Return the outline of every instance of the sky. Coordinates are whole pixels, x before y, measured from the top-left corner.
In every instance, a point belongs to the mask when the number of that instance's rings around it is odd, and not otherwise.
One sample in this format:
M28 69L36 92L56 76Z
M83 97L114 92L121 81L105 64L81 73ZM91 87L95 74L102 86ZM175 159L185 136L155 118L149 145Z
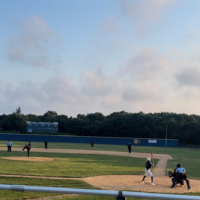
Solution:
M200 115L200 108L199 104L200 96L200 11L200 0L88 0L19 0L15 1L9 0L0 0L0 114L11 114L20 106L23 114L31 114L42 115L48 111L55 111L60 115L62 114L75 117L79 114L85 114L99 112L105 115L115 112L124 111L134 113L140 112L149 113L168 112Z

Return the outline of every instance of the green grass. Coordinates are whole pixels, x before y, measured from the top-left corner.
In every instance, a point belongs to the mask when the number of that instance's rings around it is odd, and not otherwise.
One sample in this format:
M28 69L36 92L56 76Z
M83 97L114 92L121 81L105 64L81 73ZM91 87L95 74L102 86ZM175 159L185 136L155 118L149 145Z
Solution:
M107 145L95 144L95 147L93 148L91 148L91 144L89 142L88 144L82 143L57 143L49 142L48 144L48 148L59 149L76 149L93 150L110 151L118 151L127 152L127 146L117 145ZM24 144L28 144L28 141L12 141L13 143L13 147L17 147L22 148L26 145ZM44 142L32 142L32 148L44 148ZM7 141L0 140L0 147L4 147L7 148Z
M168 162L167 171L169 171L173 170L178 163L181 163L184 168L186 168L186 172L189 178L199 179L200 181L200 172L198 169L200 165L200 151L197 149L176 148L172 148L168 147L169 148L161 147L150 147L136 146L132 146L132 149L133 153L136 152L148 153L153 152L159 154L168 154L172 156L173 160ZM49 143L49 148L68 149L74 149L93 150L114 151L127 152L127 146L125 145L97 145L96 143L94 148L91 148L90 144L70 143ZM42 142L32 142L32 147L35 148L44 148L44 143ZM22 148L26 143L27 142L22 142L14 141L13 147L18 147ZM0 141L0 146L5 146L6 149L7 142L8 141Z
M145 159L118 156L100 155L65 154L63 153L43 153L31 152L31 156L36 157L48 157L55 158L54 162L47 163L37 162L15 161L0 159L1 162L0 169L1 174L19 174L28 175L51 176L80 177L83 177L112 174L143 174L144 172ZM168 162L167 170L173 170L177 163L181 163L183 167L186 167L188 178L200 179L200 173L198 169L200 164L200 154L199 150L192 149L176 148L154 147L147 147L133 146L132 151L135 152L140 152L147 153L154 152L154 154L168 154L173 156L174 160ZM49 148L68 149L99 150L127 152L127 146L115 145L97 145L93 148L91 148L90 144L62 143L49 143ZM65 185L61 180L54 180L59 182L52 183L53 180L47 180L47 184L45 179L29 179L0 177L0 184L17 184L45 186L55 186L70 187L76 188L76 186L73 186L74 182L70 184L70 186ZM11 199L39 198L39 195L50 196L54 195L43 193L30 193L12 192L13 195ZM107 197L84 195L80 195L78 196L74 196L63 198L67 200L81 200L86 199L90 200L94 199L96 200L104 198L104 200L116 199L113 197ZM0 157L9 156L26 156L26 152L15 152L9 153L5 151L0 151ZM44 148L44 142L32 142L32 148ZM1 199L8 199L10 192L8 191L0 191ZM14 147L18 147L22 148L27 142L14 142ZM0 146L6 149L7 141L0 141ZM77 181L77 188L82 188L81 187L81 183ZM85 185L83 187L88 189L93 186ZM187 195L200 195L199 193L190 194ZM68 184L70 180L63 180ZM8 182L9 180L14 180L9 183Z
M45 157L54 158L54 161L50 162L38 162L9 160L3 159L1 157L10 156L18 157L22 157L26 156L26 152L13 152L11 153L3 151L0 151L0 162L1 162L0 169L0 174L10 174L33 175L42 176L75 177L86 177L102 175L122 175L131 174L129 175L138 174L144 174L145 159L119 156L99 155L70 154L56 153L43 153L31 152L31 157ZM154 161L157 162L157 160Z
M18 185L39 186L54 187L75 188L84 189L98 189L88 184L83 181L77 180L62 180L46 179L26 178L18 178L4 177L0 177L0 184L4 184L11 185L13 184ZM3 200L17 200L26 199L43 197L54 196L58 195L60 194L52 193L32 192L16 192L12 191L0 190L0 199Z

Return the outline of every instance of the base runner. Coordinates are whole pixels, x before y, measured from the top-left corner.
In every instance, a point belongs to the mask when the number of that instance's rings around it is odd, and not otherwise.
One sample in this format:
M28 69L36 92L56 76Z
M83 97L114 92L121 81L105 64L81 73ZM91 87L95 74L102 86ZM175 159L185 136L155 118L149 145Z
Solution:
M154 182L154 180L152 172L150 170L151 167L154 166L154 162L151 162L151 158L148 157L147 160L145 170L145 174L143 178L141 183L144 183L144 181L147 175L151 176L151 184L154 185L155 185Z

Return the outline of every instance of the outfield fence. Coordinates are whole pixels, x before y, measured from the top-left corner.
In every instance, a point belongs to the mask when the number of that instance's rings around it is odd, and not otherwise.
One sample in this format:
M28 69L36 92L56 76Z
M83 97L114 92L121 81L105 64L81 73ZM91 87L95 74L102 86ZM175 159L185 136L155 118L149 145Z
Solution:
M35 186L15 185L8 185L0 184L0 190L7 190L23 192L36 192L55 193L72 194L85 195L89 195L108 196L112 196L116 198L116 200L123 200L127 199L127 197L135 198L150 199L157 199L176 200L200 200L200 196L179 195L164 194L154 193L133 192L119 191L101 190L83 189L61 188L57 187L43 187Z

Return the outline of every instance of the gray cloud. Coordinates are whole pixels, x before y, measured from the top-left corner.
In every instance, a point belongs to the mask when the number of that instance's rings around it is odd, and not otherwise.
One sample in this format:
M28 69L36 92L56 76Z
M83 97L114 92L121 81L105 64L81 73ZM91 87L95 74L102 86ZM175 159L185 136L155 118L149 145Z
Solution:
M149 102L153 103L157 102L158 103L163 101L164 94L164 90L163 92L161 87L156 85L149 85L145 87L145 85L141 83L139 87L135 86L137 87L131 86L133 87L128 87L124 88L123 92L122 93L122 97L124 101L141 102Z
M181 72L176 74L175 77L175 78L178 82L178 83L183 85L186 86L186 85L189 86L195 86L200 87L200 69L195 67L191 68L191 67L188 69L186 69Z
M13 35L8 38L7 45L8 46L7 55L8 59L12 62L16 62L28 65L35 67L48 67L55 63L59 56L57 51L61 43L61 39L47 24L44 20L36 16L34 16L27 19L24 19L21 23L16 26L16 31Z
M128 17L133 20L137 27L138 33L142 33L153 23L154 23L160 19L160 17L165 9L172 4L173 4L177 1L175 0L134 0L136 1L128 0L120 0L120 6L122 10L123 13Z
M132 57L123 64L121 68L120 74L123 74L126 78L129 77L129 78L146 82L151 80L156 81L154 80L166 78L172 74L172 64L170 60L166 55L160 54L153 48L148 47L133 53Z

